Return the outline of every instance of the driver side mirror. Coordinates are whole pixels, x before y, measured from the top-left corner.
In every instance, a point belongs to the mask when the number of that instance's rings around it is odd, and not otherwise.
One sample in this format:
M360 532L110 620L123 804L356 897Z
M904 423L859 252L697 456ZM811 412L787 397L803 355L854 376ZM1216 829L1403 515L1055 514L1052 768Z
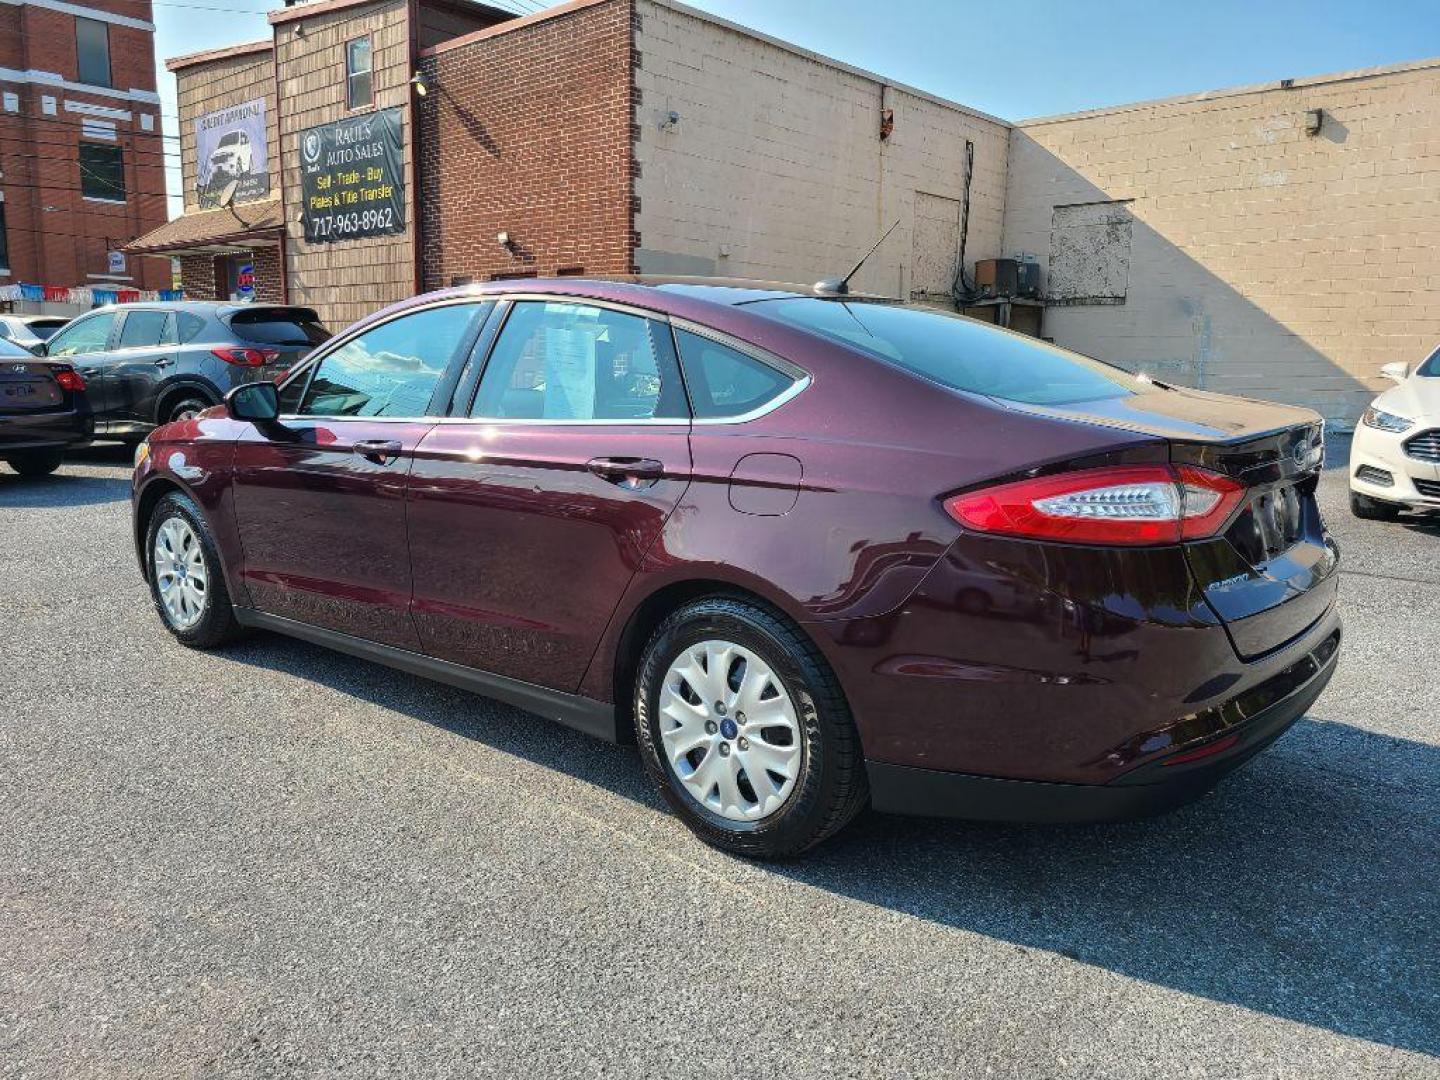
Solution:
M1392 362L1381 367L1380 374L1398 383L1404 382L1409 375L1410 371L1409 365L1404 362Z
M279 414L278 390L273 382L266 380L242 385L233 389L225 395L224 404L232 418L259 424L272 424L277 421Z
M35 356L44 357L48 355L48 345L46 341L38 341L31 349Z

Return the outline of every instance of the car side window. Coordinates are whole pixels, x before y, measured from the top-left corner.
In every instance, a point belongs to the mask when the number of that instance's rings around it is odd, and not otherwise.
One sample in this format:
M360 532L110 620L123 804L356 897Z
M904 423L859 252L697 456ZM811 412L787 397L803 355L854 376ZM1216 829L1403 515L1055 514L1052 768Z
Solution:
M789 389L795 381L792 377L745 353L700 335L677 329L676 335L694 416L698 419L721 419L742 416L762 407Z
M454 304L434 307L396 318L357 335L320 359L297 412L301 415L368 417L423 417L429 414L430 399L449 363L466 338L482 306L477 304Z
M169 316L169 312L149 310L132 310L127 312L122 326L118 347L122 349L157 346L161 343Z
M689 419L679 378L668 351L656 350L650 319L588 304L556 301L524 301L515 303L486 364L471 415L476 418L599 421Z
M112 327L117 316L116 312L103 312L70 324L51 338L48 344L47 355L54 357L75 355L100 351L106 347Z
M187 312L176 312L176 334L179 344L186 344L196 338L206 325L204 319Z

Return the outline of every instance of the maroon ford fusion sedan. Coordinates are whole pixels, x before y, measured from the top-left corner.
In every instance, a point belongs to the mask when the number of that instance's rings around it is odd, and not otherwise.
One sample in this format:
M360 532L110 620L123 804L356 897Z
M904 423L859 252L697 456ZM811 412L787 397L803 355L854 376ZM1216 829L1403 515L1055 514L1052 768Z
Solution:
M748 856L792 856L834 833L867 803L881 811L1029 821L1111 820L1155 812L1199 795L1281 735L1316 700L1337 663L1337 552L1316 509L1322 423L1309 411L1176 388L950 313L882 300L755 285L558 279L509 282L425 295L377 314L325 343L279 381L237 388L223 406L156 430L138 455L133 498L136 549L162 621L182 644L220 646L245 626L275 630L505 700L607 739L635 738L647 770L673 809L705 840Z

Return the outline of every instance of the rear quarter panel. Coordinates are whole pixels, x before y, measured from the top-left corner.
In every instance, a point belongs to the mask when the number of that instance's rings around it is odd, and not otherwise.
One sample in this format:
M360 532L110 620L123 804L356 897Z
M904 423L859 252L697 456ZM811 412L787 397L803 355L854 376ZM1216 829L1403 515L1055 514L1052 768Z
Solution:
M774 412L744 424L695 424L692 430L693 481L620 604L582 684L581 693L612 701L616 653L633 613L656 591L684 582L709 581L753 591L801 623L862 623L896 612L961 533L941 505L944 495L1032 466L1124 452L1163 453L1164 442L1087 425L1028 416L944 389L885 365L799 334L781 336L767 319L762 340L754 340L811 373L812 385ZM774 470L747 471L746 458L756 454L789 456L801 462L793 505L780 513L747 513L737 507L786 507L773 490L737 499L736 488L775 488ZM838 671L848 667L833 653L855 634L811 631Z

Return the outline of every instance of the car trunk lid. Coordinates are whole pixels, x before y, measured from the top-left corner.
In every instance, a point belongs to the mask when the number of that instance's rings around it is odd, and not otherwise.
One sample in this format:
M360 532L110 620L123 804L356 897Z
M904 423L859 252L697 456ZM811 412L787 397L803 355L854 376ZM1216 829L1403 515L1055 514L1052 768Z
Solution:
M1185 545L1189 568L1210 607L1226 627L1238 656L1248 661L1287 644L1321 617L1333 602L1336 591L1338 552L1323 524L1315 496L1323 461L1323 422L1310 410L1178 388L1143 380L1134 394L1058 407L1005 404L1028 411L1166 439L1173 464L1196 466L1235 478L1246 486L1242 501L1221 534Z
M65 401L65 392L55 380L51 366L43 361L17 361L0 359L0 415L14 415L48 411L61 408Z

